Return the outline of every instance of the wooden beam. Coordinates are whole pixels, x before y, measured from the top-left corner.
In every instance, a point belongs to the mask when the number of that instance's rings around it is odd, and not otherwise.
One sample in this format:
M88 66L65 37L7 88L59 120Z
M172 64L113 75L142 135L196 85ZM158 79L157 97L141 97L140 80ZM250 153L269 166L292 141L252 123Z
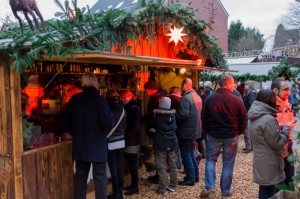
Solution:
M10 67L10 89L9 87L10 93L11 112L12 138L12 145L13 167L13 172L14 188L15 198L22 199L23 199L23 188L22 169L22 165L21 156L23 152L23 146L22 125L22 121L21 98L21 91L20 76L15 68L13 68L11 64Z

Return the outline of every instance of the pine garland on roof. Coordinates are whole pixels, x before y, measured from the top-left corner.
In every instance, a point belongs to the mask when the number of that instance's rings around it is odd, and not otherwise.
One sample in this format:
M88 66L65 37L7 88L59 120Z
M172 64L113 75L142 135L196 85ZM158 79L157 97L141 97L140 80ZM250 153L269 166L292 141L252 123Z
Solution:
M4 52L12 55L15 61L14 65L20 72L33 62L33 57L42 58L43 53L49 55L50 58L55 55L59 55L62 57L76 53L74 52L91 50L112 52L112 48L116 46L118 52L129 53L132 47L126 43L129 39L133 41L147 39L151 42L156 42L157 35L165 35L171 26L184 27L185 31L189 36L186 42L182 44L172 47L172 51L178 55L183 52L187 54L191 55L191 59L195 57L203 57L210 60L210 63L215 67L226 68L226 62L222 55L222 50L218 45L217 39L212 36L205 33L205 28L211 25L203 20L193 18L195 15L195 10L188 5L172 1L170 6L163 6L163 0L154 0L150 1L146 4L144 0L139 1L139 8L129 12L123 10L113 9L96 13L91 13L89 7L85 8L78 8L77 4L77 0L72 0L71 3L67 0L63 4L58 0L55 1L61 11L56 13L56 16L62 18L62 20L50 20L45 22L47 29L47 33L41 33L37 31L32 32L27 26L22 36L18 26L13 24L0 32L0 39L5 39L9 38L14 39L8 43L0 43L0 52Z

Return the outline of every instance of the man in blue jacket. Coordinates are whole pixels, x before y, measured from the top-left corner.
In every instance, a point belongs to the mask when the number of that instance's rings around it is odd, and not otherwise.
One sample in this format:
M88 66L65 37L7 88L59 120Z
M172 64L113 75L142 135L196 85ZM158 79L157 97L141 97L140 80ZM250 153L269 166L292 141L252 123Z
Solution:
M108 103L98 93L99 85L97 77L94 74L89 73L82 75L82 82L83 92L73 95L67 104L64 121L67 131L73 136L72 153L72 157L76 164L76 171L74 177L74 199L86 199L87 180L91 162L93 165L93 177L95 185L95 199L106 199L107 191L107 187L106 164L108 152L106 136L115 124L115 119L113 113L110 111Z
M234 167L238 146L238 135L243 133L247 125L247 113L242 100L237 96L233 94L234 86L234 79L229 75L222 75L219 81L220 88L212 95L207 98L206 99L203 106L202 115L203 128L205 133L206 149L205 183L206 189L201 193L201 197L206 197L214 192L215 192L216 169L216 163L221 150L223 151L223 167L221 177L221 188L222 196L227 197L231 195L231 187Z

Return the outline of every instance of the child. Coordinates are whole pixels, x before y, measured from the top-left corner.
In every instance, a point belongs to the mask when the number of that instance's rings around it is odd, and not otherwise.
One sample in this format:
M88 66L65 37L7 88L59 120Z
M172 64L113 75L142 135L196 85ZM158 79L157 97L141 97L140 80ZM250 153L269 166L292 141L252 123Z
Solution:
M175 110L170 109L171 105L171 101L169 97L161 97L159 101L159 109L153 109L154 115L150 119L150 130L154 135L153 141L153 145L155 157L155 161L157 168L157 172L159 177L158 188L156 191L158 194L165 195L167 190L175 193L178 182L177 179L177 157L175 153L175 149L177 146L176 129L176 125ZM167 169L169 169L170 175L170 184L168 185L166 181L167 173Z

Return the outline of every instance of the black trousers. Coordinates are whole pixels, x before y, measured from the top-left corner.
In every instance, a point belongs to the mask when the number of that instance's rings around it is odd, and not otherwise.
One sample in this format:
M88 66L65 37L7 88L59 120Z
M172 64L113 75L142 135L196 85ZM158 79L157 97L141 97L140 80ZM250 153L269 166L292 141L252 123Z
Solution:
M286 159L289 157L285 157L287 158L284 158L284 162L285 166L284 171L285 171L286 179L284 181L285 185L288 186L289 186L289 183L292 182L292 177L294 176L295 172L294 166L293 163L290 162Z
M91 162L76 161L76 171L74 175L74 199L86 199L87 181L88 176L90 168ZM107 185L106 166L106 162L93 162L93 178L95 186L95 198L98 199L106 199L107 195Z
M131 188L136 189L138 189L138 154L124 153L125 155L126 160L129 167L129 169L131 177Z

